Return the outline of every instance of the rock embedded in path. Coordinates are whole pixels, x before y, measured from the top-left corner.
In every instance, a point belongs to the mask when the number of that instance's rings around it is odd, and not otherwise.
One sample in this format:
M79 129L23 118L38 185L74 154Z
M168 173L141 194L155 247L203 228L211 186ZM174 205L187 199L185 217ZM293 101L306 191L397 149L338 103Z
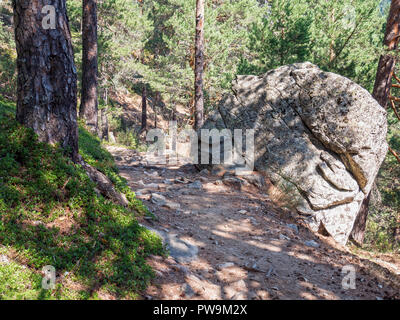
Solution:
M210 173L211 172L207 169L204 169L200 171L199 174L202 175L209 175Z
M293 224L287 224L287 227L291 229L297 234L299 233L299 230L297 225Z
M313 247L316 248L320 247L320 243L319 245L316 241L312 240L308 240L304 242L305 245L309 247Z
M236 265L232 262L226 262L228 263L219 264L217 267L218 270L222 270L222 269L234 267Z
M350 80L339 75L323 71L311 63L301 63L281 67L270 71L262 76L240 76L233 82L232 93L225 96L217 109L205 123L204 128L231 129L254 129L255 149L254 147L255 169L270 179L273 184L290 196L291 203L301 215L308 216L309 225L314 231L325 230L340 244L345 244L351 232L362 202L370 192L373 182L386 155L388 148L386 140L387 128L386 112L366 90ZM240 155L244 150L237 150Z
M151 202L159 206L162 206L166 204L167 200L163 195L155 193L152 193L151 196Z
M177 210L181 208L179 207L181 207L179 203L174 202L170 201L167 201L163 206L168 208L170 209Z
M169 251L170 255L173 259L179 263L188 263L197 259L198 257L198 248L197 246L182 239L176 234L172 233L167 230L161 231L148 226L142 225L141 226L157 234L163 241Z
M191 189L195 189L199 190L203 189L203 187L202 183L198 180L194 181L194 182L187 185L187 187Z

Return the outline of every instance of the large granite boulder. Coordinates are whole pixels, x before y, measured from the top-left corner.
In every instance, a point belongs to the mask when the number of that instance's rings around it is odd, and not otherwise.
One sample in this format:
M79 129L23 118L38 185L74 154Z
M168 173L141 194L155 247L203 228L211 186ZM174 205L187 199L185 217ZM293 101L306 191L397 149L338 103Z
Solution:
M370 190L388 149L386 141L387 127L386 112L365 89L343 76L323 71L311 63L302 63L282 67L272 70L261 76L240 76L234 81L232 93L224 97L219 107L206 121L205 128L255 129L255 170L265 172L274 184L285 187L296 198L297 209L306 219L314 231L325 230L339 243L346 244L362 202Z

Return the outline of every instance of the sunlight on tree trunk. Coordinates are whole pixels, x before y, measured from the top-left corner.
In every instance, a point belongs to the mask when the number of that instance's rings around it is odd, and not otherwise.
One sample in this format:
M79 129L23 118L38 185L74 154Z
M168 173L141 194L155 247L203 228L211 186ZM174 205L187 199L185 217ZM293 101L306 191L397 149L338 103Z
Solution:
M195 49L195 109L195 129L197 130L201 128L203 124L204 120L204 104L203 81L204 57L204 0L196 0L196 26Z
M84 119L90 130L94 133L97 131L98 123L98 112L97 89L97 70L98 66L97 57L98 52L97 43L97 0L83 0L82 19L82 88L80 112L79 113L80 118Z
M15 39L18 57L17 64L18 75L17 104L16 118L20 123L33 129L41 141L53 144L58 144L67 151L74 161L77 161L78 153L78 136L76 106L77 100L77 78L65 0L52 1L52 6L45 6L49 2L43 0L21 1L13 0L15 28Z

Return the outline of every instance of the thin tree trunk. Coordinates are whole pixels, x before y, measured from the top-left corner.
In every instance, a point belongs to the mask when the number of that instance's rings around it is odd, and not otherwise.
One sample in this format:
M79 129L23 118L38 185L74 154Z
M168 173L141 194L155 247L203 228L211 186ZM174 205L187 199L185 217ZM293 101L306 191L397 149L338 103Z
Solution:
M204 105L203 82L204 56L204 0L196 0L196 25L195 48L195 81L194 85L195 89L195 129L197 130L201 128L203 124L204 120Z
M141 126L141 130L142 132L147 130L147 91L145 83L142 90L142 113Z
M377 100L382 107L386 109L387 104L392 84L392 79L396 62L396 58L390 54L385 54L380 57L373 93L373 97ZM387 46L389 51L396 50L398 46L400 33L400 0L392 0L389 14L384 39L384 45ZM354 224L351 234L352 239L359 244L362 244L364 240L366 225L368 215L370 198L371 192L366 197L363 202Z
M80 112L80 118L84 119L92 132L96 132L98 125L97 77L97 71L98 67L97 54L97 0L83 0L82 15L83 13L82 24L82 44L83 48L82 55L82 88Z
M78 161L78 136L76 107L77 101L77 79L65 0L55 0L51 2L51 6L46 6L49 1L41 0L20 1L13 0L16 49L18 54L17 65L18 74L17 97L17 108L16 117L19 122L33 129L41 141L53 144L58 144L67 151L74 161Z
M102 129L101 136L102 140L104 140L108 141L109 139L109 130L107 114L107 107L103 107L105 108L101 109L101 117Z

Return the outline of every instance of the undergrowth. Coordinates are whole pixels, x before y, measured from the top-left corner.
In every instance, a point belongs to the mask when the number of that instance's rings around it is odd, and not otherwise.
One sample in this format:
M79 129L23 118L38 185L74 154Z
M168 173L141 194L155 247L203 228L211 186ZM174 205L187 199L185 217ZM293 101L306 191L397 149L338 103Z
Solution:
M145 289L154 274L145 259L152 254L164 254L161 240L154 234L139 225L135 216L146 213L146 209L129 188L124 179L119 176L111 155L101 147L99 140L90 135L82 126L80 130L80 153L86 161L103 172L114 182L116 189L126 194L130 202L130 208L124 208L96 194L94 185L80 166L76 165L63 155L62 151L47 144L39 143L33 131L22 126L14 120L15 107L0 98L0 257L0 295L0 299L95 299L102 295L111 295L118 298L136 298L139 292ZM51 290L41 289L42 268L47 265L53 265L57 272L57 286Z

